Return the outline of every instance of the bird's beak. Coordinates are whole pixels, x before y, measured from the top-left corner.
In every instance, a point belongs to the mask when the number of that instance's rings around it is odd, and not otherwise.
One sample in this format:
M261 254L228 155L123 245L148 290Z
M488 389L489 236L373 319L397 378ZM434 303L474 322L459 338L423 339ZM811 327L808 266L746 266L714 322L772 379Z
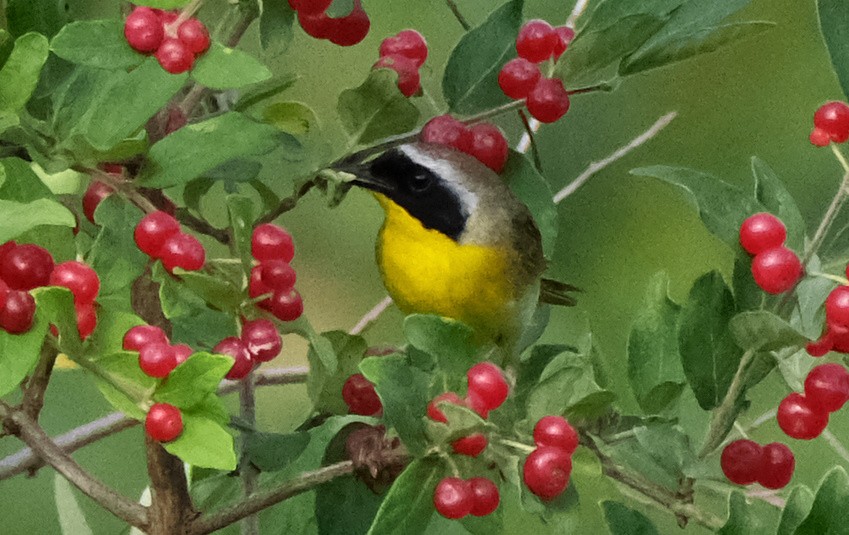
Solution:
M387 194L393 190L392 185L385 180L375 176L371 170L371 166L368 162L363 164L351 165L340 168L338 170L349 174L354 177L351 183L355 185L378 193Z

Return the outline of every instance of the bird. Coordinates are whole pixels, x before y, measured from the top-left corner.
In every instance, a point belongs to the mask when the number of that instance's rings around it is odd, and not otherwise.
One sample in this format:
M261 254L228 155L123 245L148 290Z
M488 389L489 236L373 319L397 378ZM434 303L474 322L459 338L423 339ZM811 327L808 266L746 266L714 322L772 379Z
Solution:
M475 158L449 146L422 142L412 142L392 148L369 160L344 169L353 176L352 184L371 192L385 212L385 219L379 231L375 248L378 267L388 294L404 314L433 314L461 322L472 328L478 341L490 341L509 352L513 351L540 301L563 305L574 305L574 299L567 293L576 287L542 278L546 265L540 232L529 209L515 196L502 178Z

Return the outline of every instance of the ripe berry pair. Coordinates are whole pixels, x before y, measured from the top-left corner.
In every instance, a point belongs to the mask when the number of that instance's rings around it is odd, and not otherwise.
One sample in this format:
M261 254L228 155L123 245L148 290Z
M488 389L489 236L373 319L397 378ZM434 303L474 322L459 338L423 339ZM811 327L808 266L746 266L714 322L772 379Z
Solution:
M802 275L803 268L799 259L795 253L784 246L786 238L786 229L781 220L769 213L757 213L746 219L740 227L740 243L747 252L754 255L751 267L753 277L757 285L766 292L772 294L778 294L792 289Z
M566 114L570 105L569 95L560 79L543 77L538 64L551 58L558 59L566 49L574 36L574 30L565 26L554 28L544 20L535 19L528 22L521 28L516 41L516 47L519 57L510 61L502 67L498 79L499 86L508 97L518 100L525 99L529 113L540 122L547 123L555 122Z
M380 59L373 65L372 69L387 68L395 71L398 76L398 87L404 96L410 97L420 92L421 87L420 68L424 63L428 55L428 46L423 36L415 30L409 29L400 32L394 36L384 39L381 44L379 51Z
M741 485L748 485L756 482L769 489L779 489L785 487L791 480L795 466L795 459L791 450L784 444L775 442L762 446L751 440L741 439L730 443L723 449L720 462L724 474L731 482Z
M354 414L366 416L378 416L383 410L382 403L376 392L373 384L366 379L363 375L358 373L350 376L343 385L342 390L342 397L344 401L348 406L350 414Z
M579 438L575 429L563 418L559 416L545 416L538 421L534 428L533 437L537 448L528 455L523 466L523 480L530 491L544 501L551 501L561 494L568 486L572 468L571 457L579 443Z
M256 367L261 363L274 359L280 352L282 348L282 341L278 331L271 321L264 319L258 319L243 323L241 337L226 337L213 348L214 353L230 356L234 358L234 364L226 375L226 379L237 380L244 378Z
M140 6L134 9L125 22L124 34L130 46L137 51L146 54L154 53L161 66L168 72L174 74L185 72L191 69L197 56L202 55L210 47L210 36L204 24L196 18L188 18L177 27L173 26L179 17L179 13L166 11Z
M80 337L83 341L93 332L97 324L96 301L100 288L100 281L98 275L90 266L78 261L68 261L55 266L50 277L50 285L64 287L70 290L73 295L77 326Z
M162 211L156 211L144 217L137 225L134 232L134 239L139 249L153 259L161 260L164 267L171 274L176 267L188 271L195 271L201 269L205 262L205 251L202 244L196 238L181 231L179 222L172 216Z
M12 334L21 334L29 331L33 324L36 307L35 301L28 291L33 289L51 284L51 276L54 270L54 258L45 248L32 244L18 244L13 240L0 245L0 328Z
M192 348L185 344L172 345L164 331L158 327L149 325L134 326L126 332L123 339L123 350L139 352L139 364L141 369L146 375L156 378L163 378L167 376L180 364L189 358L193 353Z
M810 135L810 142L817 146L826 146L831 142L841 143L846 142L849 138L849 106L845 103L837 101L830 101L818 108L814 115L814 128Z
M819 340L808 343L806 347L807 351L811 356L820 357L833 350L843 353L849 353L849 286L844 285L836 288L831 291L825 302L826 321L824 330ZM849 273L849 265L846 272Z
M805 440L809 440L818 437L828 425L829 414L842 408L849 398L849 373L844 366L834 363L815 366L809 373L804 382L804 394L794 392L785 397L778 407L777 420L780 427L789 437Z
M325 13L332 3L332 0L289 0L290 7L297 12L299 24L307 34L317 39L327 40L339 46L350 46L360 43L368 34L370 27L370 20L362 5L361 0L354 0L353 10L346 16L339 18L331 18Z
M145 420L145 429L147 434L153 439L160 442L169 442L174 440L182 434L184 426L181 411L175 406L165 403L155 403L149 410Z
M438 513L449 519L459 519L471 515L480 517L488 515L496 510L500 502L500 495L497 487L490 479L482 477L476 477L466 480L456 477L448 477L441 480L434 491L433 502Z
M269 311L281 321L294 321L303 314L303 299L294 288L296 273L289 263L294 257L294 247L292 236L284 229L274 224L266 223L256 227L252 233L252 257L260 263L251 270L248 290L250 298L257 298L270 293L271 296L258 302L259 307Z
M433 118L424 125L421 132L421 139L425 142L450 146L475 158L497 173L501 173L505 167L509 154L509 148L506 138L498 127L490 123L478 123L470 127L449 115L445 114Z

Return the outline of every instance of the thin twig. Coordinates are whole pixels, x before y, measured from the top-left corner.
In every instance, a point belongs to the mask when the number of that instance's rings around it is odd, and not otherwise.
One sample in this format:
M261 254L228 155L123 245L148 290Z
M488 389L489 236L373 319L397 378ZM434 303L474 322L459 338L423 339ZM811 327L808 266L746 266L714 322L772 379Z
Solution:
M518 113L519 116L524 128L523 140L527 135L535 167L541 173L543 172L542 167L542 161L534 135L539 126L539 122L534 119L529 120L524 111L520 109ZM519 152L525 153L528 149L527 147L517 146Z
M446 3L456 19L466 32L471 29L471 26L459 10L459 9L453 0L446 0Z
M72 168L79 172L91 175L94 179L105 183L118 192L118 194L124 197L147 213L151 213L159 210L153 203L138 191L134 185L123 179L95 168L80 167L76 166Z
M256 421L256 407L254 375L252 372L241 381L241 386L239 391L240 409L240 417L249 427L255 427ZM248 438L248 434L242 434L242 456L239 467L245 499L249 499L255 493L258 480L258 471L251 463L247 453L246 442ZM259 535L260 531L259 517L255 514L245 517L241 525L241 535Z
M566 26L570 28L575 29L578 20L583 14L586 10L589 4L589 0L577 0L575 5L566 22Z
M704 444L698 455L701 460L714 451L725 439L732 427L732 423L736 418L739 412L739 398L744 394L746 377L751 364L754 360L755 351L749 349L743 355L731 384L721 404L713 411L707 436Z
M827 429L822 432L822 436L829 444L832 448L844 461L849 462L849 451L839 439L830 431Z
M360 319L348 333L352 335L359 335L386 310L393 302L392 297L386 296L364 315Z
M42 349L40 358L36 367L26 385L23 397L22 408L33 420L38 421L40 413L44 403L44 396L50 379L57 355L56 351L50 344L46 344Z
M610 155L602 160L590 164L587 169L568 185L563 188L554 195L554 202L559 203L563 200L571 195L585 183L594 175L627 155L631 152L659 134L670 122L676 118L677 112L672 111L659 118L650 128Z

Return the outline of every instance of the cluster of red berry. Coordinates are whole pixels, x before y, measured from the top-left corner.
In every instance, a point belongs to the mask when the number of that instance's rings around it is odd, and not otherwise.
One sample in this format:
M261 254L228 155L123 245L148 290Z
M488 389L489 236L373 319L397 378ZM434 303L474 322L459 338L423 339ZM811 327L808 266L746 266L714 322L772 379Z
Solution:
M203 267L206 257L204 247L197 238L182 232L178 221L172 216L163 211L157 211L147 215L139 222L134 231L134 239L139 249L153 259L161 260L164 267L170 273L175 268L180 268L187 271L197 271Z
M138 52L149 54L153 53L164 70L173 74L185 72L191 69L197 56L202 54L210 47L210 36L204 24L196 18L188 18L177 26L175 24L179 18L179 12L165 11L139 6L132 11L125 22L124 34L130 46Z
M69 289L73 296L77 326L81 340L85 340L94 330L97 324L96 301L100 288L100 279L94 269L84 263L76 261L68 261L56 265L50 277L50 285L62 287ZM52 334L57 335L55 327L51 326Z
M566 50L574 37L574 30L566 26L554 28L545 20L533 19L524 24L516 38L516 49L519 57L510 61L503 66L498 77L499 86L508 97L518 100L525 99L528 112L540 122L549 123L557 121L568 111L570 104L569 95L560 79L543 77L539 64L552 58L556 61Z
M296 273L290 264L295 252L292 236L284 229L274 224L266 223L258 226L253 230L251 248L253 257L259 264L252 268L248 291L250 297L255 299L270 294L268 298L259 301L258 306L270 312L281 321L294 321L302 315L304 309L302 297L294 287L296 280Z
M842 143L849 140L849 106L845 103L838 101L832 101L824 104L815 111L814 118L814 128L811 133L809 139L812 144L820 147L829 145L831 142Z
M410 97L420 92L421 86L421 80L419 70L426 60L428 53L428 46L423 36L415 30L408 29L400 32L394 36L384 39L381 43L379 50L380 59L373 65L372 69L387 68L395 71L398 76L398 87L404 96Z
M843 353L849 353L849 286L841 285L831 291L826 300L825 305L826 320L823 332L819 339L806 345L806 349L811 356L820 357L832 350ZM847 266L847 275L849 275L849 266Z
M423 126L420 136L423 142L447 145L472 156L497 173L502 172L509 156L509 147L503 132L495 125L484 122L469 126L449 115L445 114L433 118Z
M280 352L282 348L282 341L280 335L275 326L269 319L258 319L250 321L246 321L243 325L240 337L226 337L213 348L213 353L231 356L235 359L233 366L226 375L226 379L237 380L242 379L263 362L267 362L275 358Z
M383 409L381 401L376 392L373 384L366 379L363 375L358 373L350 376L343 385L342 390L342 397L349 409L349 413L366 416L377 416L381 414Z
M288 0L291 8L297 12L299 24L307 34L317 39L325 39L339 46L350 46L360 43L368 34L370 27L370 20L362 5L361 0L354 0L354 5L351 13L343 17L337 18L330 17L325 13L332 3L332 0Z
M156 378L163 378L167 376L180 364L186 360L193 352L192 348L185 344L172 345L164 331L158 327L149 325L134 326L126 332L123 339L123 350L139 352L139 364L141 369L146 375Z
M788 436L798 439L809 440L817 437L824 431L828 424L830 414L842 408L849 398L849 373L844 366L834 363L829 363L814 367L807 376L804 383L804 393L792 392L782 400L778 407L777 420L780 427Z
M724 474L731 482L741 485L748 485L756 482L769 489L777 489L785 487L791 480L795 467L795 459L791 450L784 444L775 442L762 446L752 440L740 439L732 442L725 447L721 455L720 463Z
M783 223L776 217L768 213L757 213L746 219L740 227L740 242L744 249L754 256L751 267L753 277L758 287L771 294L778 294L793 289L802 274L803 268L799 259L793 251L784 246L786 238L786 229Z
M523 467L523 479L530 491L545 501L552 500L558 496L568 487L572 466L571 458L579 443L579 438L575 429L563 417L550 415L541 418L534 427L533 437L536 449L528 455Z
M476 477L466 480L456 477L449 477L441 479L434 492L433 501L436 510L444 517L451 519L462 519L470 514L477 517L489 515L496 510L500 502L500 496L498 488L490 479L483 477Z

